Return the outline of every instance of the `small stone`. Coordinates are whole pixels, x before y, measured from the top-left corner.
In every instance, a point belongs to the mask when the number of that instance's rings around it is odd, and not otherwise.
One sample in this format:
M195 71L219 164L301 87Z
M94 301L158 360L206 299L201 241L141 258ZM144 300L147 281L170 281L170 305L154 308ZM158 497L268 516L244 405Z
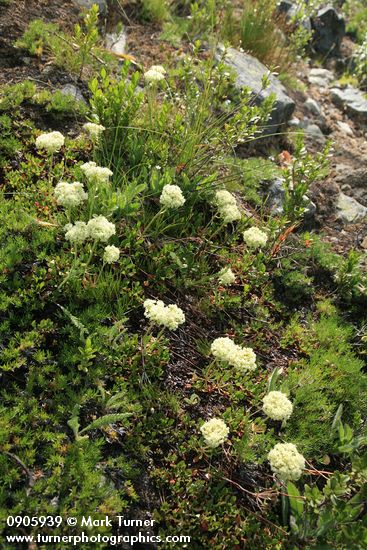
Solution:
M304 216L307 221L308 221L312 220L315 216L317 209L316 204L312 201L311 201L307 195L304 195L303 198L307 205L305 208L304 212Z
M126 53L126 46L127 38L126 34L124 30L120 32L112 33L107 33L105 37L105 42L106 48L115 53L119 55Z
M344 192L345 191L351 191L352 188L351 187L349 184L344 184L341 186L341 190Z
M308 98L304 104L307 109L313 114L317 116L323 115L322 114L322 110L320 106L314 99L310 98Z
M346 123L341 121L337 121L337 124L340 130L347 135L351 137L353 137L353 131L350 126Z
M314 85L318 87L323 89L328 88L330 84L334 79L334 74L330 71L326 69L318 68L312 68L309 73L308 78L309 82Z
M303 118L305 119L301 120L298 126L299 128L304 130L305 134L305 135L318 141L323 143L326 139L321 130L318 126L307 118Z
M104 16L107 15L108 10L107 1L105 0L73 0L77 3L76 4L83 8L89 9L94 5L92 4L97 4L99 8L99 13Z
M345 89L332 88L330 91L332 100L337 107L341 108L345 108L348 115L352 117L355 117L359 120L366 122L367 120L367 100L365 96L362 91L358 89L348 85Z
M82 93L79 88L72 84L67 84L60 90L63 95L69 95L73 97L76 101L81 101L79 102L87 103L86 102Z
M338 214L339 219L345 223L349 223L359 221L363 219L367 216L367 208L361 204L353 198L346 195L342 192L340 192L337 202L336 206Z
M336 167L336 172L335 181L343 191L348 189L343 186L350 186L350 193L358 202L367 207L367 169L364 165L362 158L361 160L361 168L354 169L347 165L340 165Z
M283 212L283 206L285 195L284 183L285 181L284 179L279 177L268 183L270 183L269 187L264 191L267 196L267 205L274 214L279 214Z
M366 235L363 240L361 244L361 246L365 249L367 249L367 235Z
M300 123L300 119L297 117L293 117L290 121L289 119L288 125L292 127L298 127Z

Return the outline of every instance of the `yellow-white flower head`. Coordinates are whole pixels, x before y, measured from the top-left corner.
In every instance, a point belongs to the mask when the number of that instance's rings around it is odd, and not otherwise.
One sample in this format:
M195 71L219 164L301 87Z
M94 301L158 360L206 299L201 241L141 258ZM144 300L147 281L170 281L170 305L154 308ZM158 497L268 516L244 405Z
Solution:
M103 242L107 242L110 237L116 233L115 225L107 220L105 217L100 215L89 220L87 224L88 237L94 240Z
M216 418L212 418L204 423L201 427L200 430L204 438L206 444L211 448L215 448L222 444L227 438L229 433L229 428L222 419Z
M244 348L234 343L229 337L221 337L216 339L215 339L211 345L211 353L216 359L222 362L228 363L228 365L232 366L241 372L251 371L256 369L256 355L251 348Z
M179 208L185 203L185 199L180 188L176 185L167 184L163 188L160 198L161 205L167 208L171 209Z
M165 79L165 75L161 70L157 70L154 66L144 73L144 78L147 83L153 83L158 82Z
M159 326L163 326L171 330L176 330L178 326L185 322L185 316L182 310L178 306L174 304L170 304L166 306L162 300L156 300L148 299L144 301L144 313L145 317Z
M230 267L223 267L218 274L218 279L220 283L224 286L229 286L234 283L236 279L235 275Z
M222 219L224 223L231 223L241 218L241 213L237 205L236 199L231 193L226 190L218 190L215 194L214 202L218 209L219 214Z
M266 245L268 238L267 234L263 231L256 227L251 227L243 233L243 238L248 247L254 249L259 248Z
M67 208L72 208L77 206L88 198L88 194L84 191L83 184L79 182L75 182L71 183L60 181L55 187L54 192L56 199L56 203Z
M279 391L270 391L263 399L263 410L266 415L270 418L274 420L281 421L288 420L292 414L293 408L293 403L289 400L285 394Z
M91 161L81 165L80 168L85 175L88 181L93 184L104 184L109 182L109 178L113 175L112 171L106 167L102 167L98 166L95 162Z
M167 74L167 72L165 68L161 65L154 65L150 67L150 71L151 70L161 73L163 75Z
M102 133L105 129L106 128L102 125L90 122L83 124L83 129L89 136L93 141L98 141Z
M291 443L277 443L274 447L268 454L268 458L272 471L276 474L278 478L285 482L289 480L298 480L302 475L303 471L305 468L305 458L298 451L296 446Z
M120 256L120 249L113 245L107 245L104 250L103 261L108 264L112 263L117 262Z
M64 144L65 140L64 136L58 131L53 131L53 132L41 134L41 135L37 137L36 141L36 145L37 149L45 149L48 153L52 154L60 150Z
M83 243L88 237L88 232L86 223L81 221L76 221L74 225L72 224L67 224L64 229L65 231L65 236L66 240L68 240L72 243L79 244Z

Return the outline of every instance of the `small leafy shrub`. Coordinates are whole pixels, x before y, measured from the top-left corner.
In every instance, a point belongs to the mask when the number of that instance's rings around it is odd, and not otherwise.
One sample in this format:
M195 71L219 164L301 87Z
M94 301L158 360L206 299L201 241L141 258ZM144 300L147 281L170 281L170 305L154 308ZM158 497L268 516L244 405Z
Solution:
M327 471L328 479L323 481L322 486L305 484L303 495L293 483L288 483L287 488L288 497L283 497L284 509L289 517L289 523L293 537L304 544L313 546L318 545L341 548L358 548L365 544L367 535L366 518L364 507L364 495L366 480L365 470L366 464L366 437L357 435L347 424L341 422L342 408L340 408L335 416L332 429L336 434L336 453L344 459L348 459L348 467L340 471L336 471L331 474Z
M71 37L62 32L56 24L46 23L42 20L36 20L32 21L22 37L16 43L16 47L26 50L32 55L40 56L45 55L51 58L52 62L57 66L65 69L77 77L81 78L85 70L89 71L95 67L97 67L106 60L113 65L113 57L99 48L101 41L98 30L98 6L93 4L93 7L85 14L82 25L76 24L74 30L74 35Z
M151 21L157 23L162 23L168 19L170 14L170 0L141 0L142 5L141 8L141 16L143 20Z
M357 47L354 53L355 67L355 73L361 86L366 86L367 82L367 32L362 43Z
M364 41L367 31L367 8L363 0L346 0L342 8L343 12L346 17L347 27L347 31L352 34L356 37L358 42L361 43Z

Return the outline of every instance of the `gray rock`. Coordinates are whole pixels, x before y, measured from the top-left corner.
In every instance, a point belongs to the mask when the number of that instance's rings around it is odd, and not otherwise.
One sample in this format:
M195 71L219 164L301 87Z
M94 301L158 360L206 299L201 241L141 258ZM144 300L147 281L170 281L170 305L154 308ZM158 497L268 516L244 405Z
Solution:
M341 42L345 34L345 22L342 16L338 14L336 10L331 6L327 6L327 7L320 9L315 16L311 18L311 22L313 30L312 44L315 51L323 55L339 55Z
M362 91L358 89L348 85L345 89L333 88L330 91L332 99L336 106L340 108L345 108L348 115L357 119L362 122L367 122L367 100L365 96Z
M281 14L288 15L292 15L292 13L296 13L296 7L291 0L282 0L277 4L276 9L276 11Z
M343 184L342 186L341 184L341 189L343 192L347 191L351 191L352 189L350 185L348 184Z
M363 167L354 170L350 167L346 165L339 165L337 168L337 173L335 180L339 185L343 191L347 191L351 195L359 202L367 207L367 168L362 166Z
M347 196L341 191L338 197L336 206L339 219L345 223L357 222L363 219L367 216L367 208L361 204L352 197Z
M314 123L306 117L302 121L297 118L291 119L289 125L296 129L303 130L306 136L307 137L321 143L324 143L326 139L318 125Z
M85 99L82 93L79 88L78 89L75 85L68 83L70 84L67 84L60 90L63 95L69 95L73 97L76 101L80 101L84 103L86 103Z
M308 79L310 83L317 86L321 88L328 88L329 84L335 78L332 72L326 69L312 68L309 73Z
M283 205L285 196L284 183L284 179L279 177L270 182L270 186L266 189L267 201L267 205L274 214L278 214L282 213L283 209Z
M340 130L345 134L351 137L353 137L354 134L353 131L350 126L346 123L341 121L337 121L337 124Z
M299 127L300 121L301 120L297 117L293 117L288 123L289 126L292 127L296 128Z
M317 211L317 207L315 203L309 199L308 195L304 195L303 198L307 204L307 205L304 212L304 216L307 221L311 221L315 216Z
M105 42L106 48L115 53L120 55L126 53L126 46L127 36L124 30L120 31L122 32L107 33L105 37Z
M304 104L305 106L308 110L310 112L316 116L318 116L322 115L322 110L320 106L314 99L310 98L308 98Z
M232 48L226 49L225 62L236 74L236 84L238 88L249 87L253 93L254 99L259 105L267 97L271 94L275 94L276 99L271 118L268 122L269 127L263 133L268 134L276 133L291 117L295 108L295 102L287 95L286 90L279 80L274 75L269 74L269 70L258 60L249 54L241 52ZM269 75L270 85L263 90L262 77ZM216 56L217 60L221 59L223 54L224 48L219 46Z
M276 7L276 11L280 16L284 16L287 20L292 20L298 23L304 28L309 31L313 30L312 29L311 19L308 17L302 17L302 19L297 18L298 13L302 7L302 6L295 4L288 0L281 0Z
M272 213L279 215L283 212L283 206L285 198L284 179L279 177L271 181L272 182L267 182L268 186L265 190L265 194L267 198L267 205L270 209ZM305 206L304 217L309 222L315 215L317 210L316 206L310 199L306 194L303 197L306 207Z
M93 5L93 4L97 4L99 8L99 13L104 16L107 15L108 10L107 1L105 0L74 0L75 3L82 8L90 9Z
M303 129L306 135L307 136L323 143L326 139L318 125L314 123L307 118L303 118L305 119L301 120L298 127L301 129Z

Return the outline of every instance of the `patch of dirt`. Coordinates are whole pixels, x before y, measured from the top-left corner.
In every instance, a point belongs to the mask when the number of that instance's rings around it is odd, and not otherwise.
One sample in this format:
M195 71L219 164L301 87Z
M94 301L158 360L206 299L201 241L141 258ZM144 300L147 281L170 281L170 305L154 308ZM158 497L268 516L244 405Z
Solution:
M42 19L48 22L57 22L64 30L71 30L74 24L78 21L80 10L72 0L12 0L8 6L1 6L0 13L0 84L12 84L27 79L37 79L42 78L41 73L41 68L39 60L25 55L24 53L14 47L15 41L22 36L30 21L37 19Z

